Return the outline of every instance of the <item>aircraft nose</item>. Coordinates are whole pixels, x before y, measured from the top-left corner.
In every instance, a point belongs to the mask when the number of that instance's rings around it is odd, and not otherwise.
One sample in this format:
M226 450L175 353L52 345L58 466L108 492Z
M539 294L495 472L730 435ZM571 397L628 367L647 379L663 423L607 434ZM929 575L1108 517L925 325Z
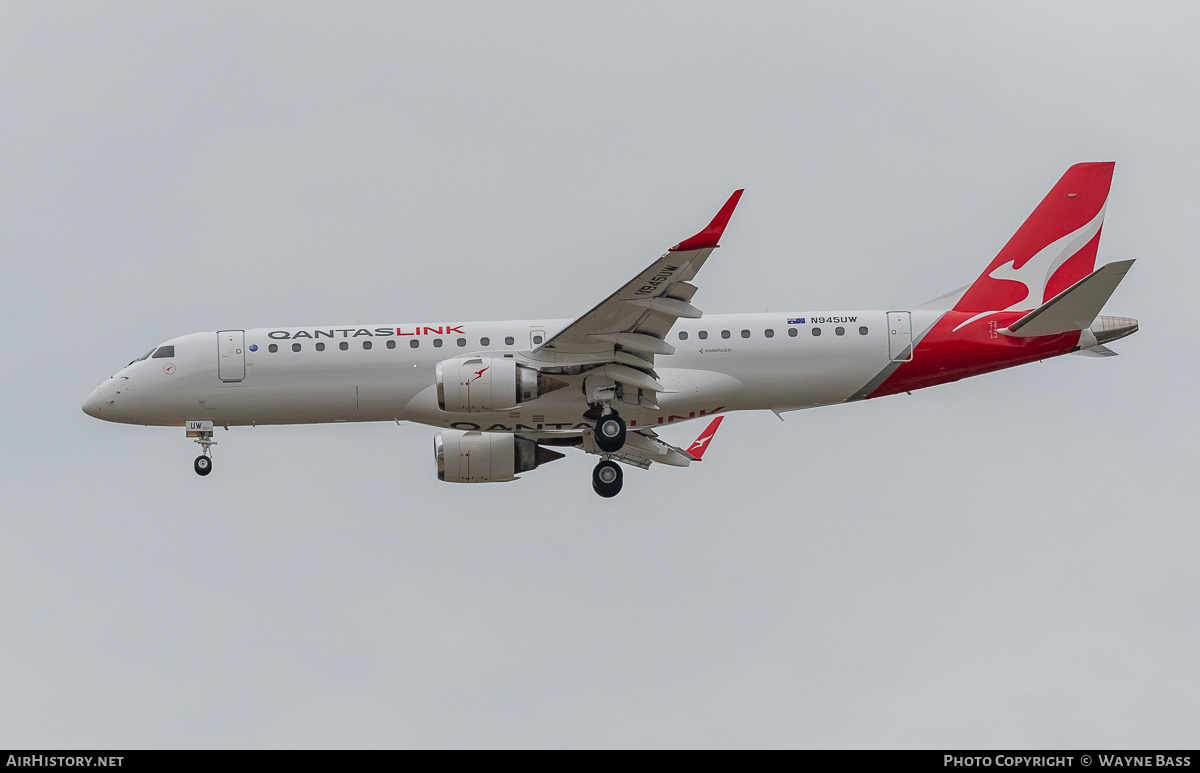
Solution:
M82 405L83 412L93 417L103 419L110 419L115 418L115 404L113 391L110 382L105 382L95 389L85 400Z
M98 388L82 403L82 408L83 412L91 416L98 418L100 417L100 408L103 401Z

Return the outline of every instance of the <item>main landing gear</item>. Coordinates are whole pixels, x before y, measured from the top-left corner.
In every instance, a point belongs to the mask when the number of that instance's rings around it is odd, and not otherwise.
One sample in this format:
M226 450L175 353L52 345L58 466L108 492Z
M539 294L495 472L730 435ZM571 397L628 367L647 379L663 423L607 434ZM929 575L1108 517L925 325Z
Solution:
M618 452L625 445L626 435L626 423L608 403L602 406L596 405L585 417L590 418L595 422L593 435L596 447L605 455ZM623 474L619 464L607 458L597 464L593 471L592 482L594 491L603 498L610 498L616 496L622 488Z
M594 491L601 497L608 498L616 496L621 491L623 480L623 474L619 464L610 460L604 460L597 464L592 475L592 483Z

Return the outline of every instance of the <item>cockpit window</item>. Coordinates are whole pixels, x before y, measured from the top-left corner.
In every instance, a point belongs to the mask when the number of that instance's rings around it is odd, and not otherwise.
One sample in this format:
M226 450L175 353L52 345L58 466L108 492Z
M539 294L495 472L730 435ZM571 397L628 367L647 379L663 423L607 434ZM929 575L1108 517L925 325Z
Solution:
M143 355L130 362L129 365L131 365L137 362L150 358L156 349L152 349Z
M175 356L174 346L171 345L159 347L153 354L153 358L171 358Z

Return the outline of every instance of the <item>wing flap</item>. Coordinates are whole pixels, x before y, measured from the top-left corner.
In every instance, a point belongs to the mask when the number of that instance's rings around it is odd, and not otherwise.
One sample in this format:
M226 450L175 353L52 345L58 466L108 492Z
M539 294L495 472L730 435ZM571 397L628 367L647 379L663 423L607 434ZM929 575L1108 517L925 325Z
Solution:
M652 355L641 355L627 351L615 351L612 357L612 361L618 363L628 365L635 368L648 369L653 367L653 359Z
M630 443L631 434L626 435L626 444L619 451L609 454L610 457L620 462L646 468L652 463L657 463L675 467L688 467L693 460L682 450L656 439L641 437L653 447L645 447L637 441Z
M650 375L641 370L617 364L609 364L601 367L601 373L613 380L650 392L662 392L667 389L658 381Z
M642 333L618 332L616 333L594 333L588 334L590 338L601 341L608 341L638 353L666 355L670 355L675 352L675 348L658 337Z
M702 312L689 303L677 299L666 297L656 297L647 299L626 299L622 302L626 304L660 312L678 318L696 319L702 317Z
M617 452L608 455L618 461L647 469L651 463L658 463L676 467L688 467L692 461L701 461L704 454L725 416L716 416L686 450L664 442L650 429L629 432L626 436L625 445Z

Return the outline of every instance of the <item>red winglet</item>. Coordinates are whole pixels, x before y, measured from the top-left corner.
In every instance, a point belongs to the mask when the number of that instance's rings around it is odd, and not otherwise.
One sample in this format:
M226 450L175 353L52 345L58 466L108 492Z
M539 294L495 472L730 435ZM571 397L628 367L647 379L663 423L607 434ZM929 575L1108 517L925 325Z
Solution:
M724 417L725 416L721 415L715 418L686 451L693 459L700 461L703 455Z
M670 250L672 251L689 251L716 247L744 190L740 189L734 192L707 227L697 234L681 242Z

